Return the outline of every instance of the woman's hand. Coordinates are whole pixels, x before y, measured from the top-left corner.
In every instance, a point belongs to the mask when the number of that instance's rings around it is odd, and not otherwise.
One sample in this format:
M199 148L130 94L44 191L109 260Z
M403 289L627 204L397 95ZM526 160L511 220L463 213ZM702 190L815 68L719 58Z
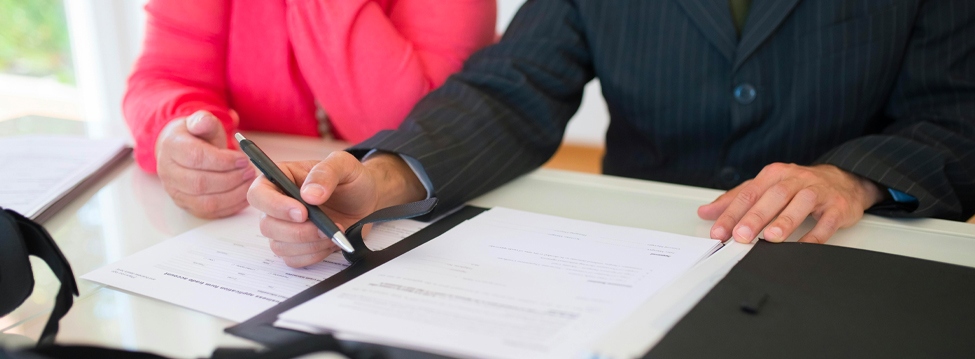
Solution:
M228 149L225 129L215 116L205 111L198 111L190 116L173 120L161 131L156 143L157 171L165 189L177 205L200 218L219 218L231 215L247 207L246 194L249 185L256 176L256 170L251 166L247 157L242 152Z

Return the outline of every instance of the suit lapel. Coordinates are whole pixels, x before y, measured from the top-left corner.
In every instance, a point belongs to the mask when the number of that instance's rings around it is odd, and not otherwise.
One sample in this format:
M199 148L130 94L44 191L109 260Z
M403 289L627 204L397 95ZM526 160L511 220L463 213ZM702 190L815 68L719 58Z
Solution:
M733 71L736 71L744 62L764 41L768 39L771 35L788 16L801 0L753 0L742 34L741 40L738 46L734 62Z
M734 25L731 19L730 8L727 0L677 0L687 14L702 32L705 36L719 51L730 62L734 60L735 49L737 44Z

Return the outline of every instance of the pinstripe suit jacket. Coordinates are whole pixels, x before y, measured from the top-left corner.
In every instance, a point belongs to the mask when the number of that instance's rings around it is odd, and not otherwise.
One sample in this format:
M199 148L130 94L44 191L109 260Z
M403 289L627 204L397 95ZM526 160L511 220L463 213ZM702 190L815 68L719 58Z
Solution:
M519 11L501 42L472 55L461 71L419 103L398 130L383 131L349 150L359 156L371 148L404 154L420 161L445 209L486 192L540 166L556 151L568 120L578 108L584 85L598 75L611 117L603 168L607 174L725 189L755 176L764 166L776 162L832 164L918 198L917 207L883 206L871 209L876 213L901 216L932 216L961 220L975 211L975 0L755 0L739 41L726 0L529 0ZM754 99L735 95L733 90L744 83L755 88Z

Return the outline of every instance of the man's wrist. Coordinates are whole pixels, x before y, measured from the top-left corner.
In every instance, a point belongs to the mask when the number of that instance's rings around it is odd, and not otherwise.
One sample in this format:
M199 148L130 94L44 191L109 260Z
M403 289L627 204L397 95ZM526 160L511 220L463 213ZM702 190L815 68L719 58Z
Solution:
M863 191L864 204L864 210L884 201L884 193L876 183L866 178L851 172L846 172L853 176Z
M398 155L387 153L376 153L362 163L371 172L376 180L379 197L378 209L423 200L426 196L426 190L419 179L405 161Z

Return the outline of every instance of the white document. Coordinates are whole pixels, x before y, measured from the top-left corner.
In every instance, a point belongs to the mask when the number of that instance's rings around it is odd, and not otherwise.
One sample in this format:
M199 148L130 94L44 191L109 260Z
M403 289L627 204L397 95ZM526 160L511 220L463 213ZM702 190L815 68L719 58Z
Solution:
M441 236L279 316L277 326L316 332L335 332L342 337L465 357L494 358L575 358L585 354L591 344L664 286L720 246L720 241L640 229L607 225L499 208L495 208L459 225Z
M0 207L12 209L28 218L35 218L46 209L108 163L127 147L122 139L94 140L84 138L63 136L18 136L12 137L0 138Z
M82 278L175 304L234 321L241 322L318 283L348 266L342 254L336 251L322 262L300 269L290 268L270 250L267 238L260 235L259 224L260 212L251 207L236 216L215 221L168 240L85 275ZM409 219L375 224L364 241L370 249L379 250L389 246L427 226L427 224Z

